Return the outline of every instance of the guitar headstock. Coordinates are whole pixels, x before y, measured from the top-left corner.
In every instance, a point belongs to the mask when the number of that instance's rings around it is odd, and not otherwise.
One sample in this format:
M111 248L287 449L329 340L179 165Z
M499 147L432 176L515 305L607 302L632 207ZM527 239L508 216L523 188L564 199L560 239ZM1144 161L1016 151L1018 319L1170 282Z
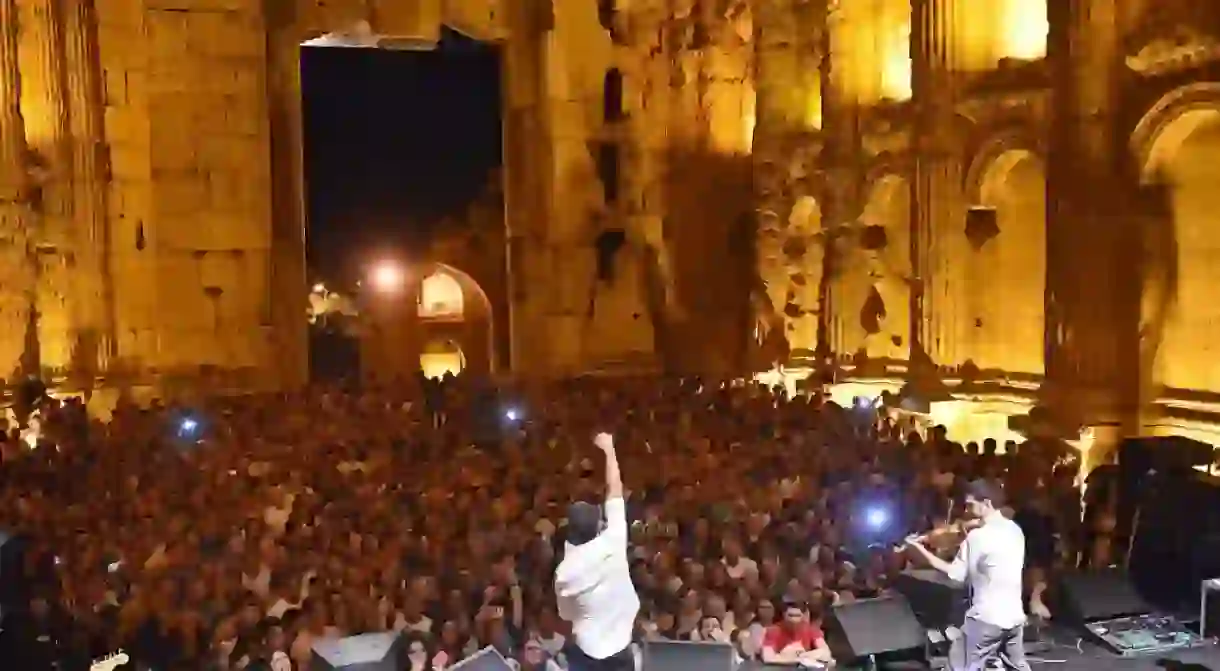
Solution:
M120 650L92 663L90 667L90 671L113 671L130 662L130 656L122 650Z

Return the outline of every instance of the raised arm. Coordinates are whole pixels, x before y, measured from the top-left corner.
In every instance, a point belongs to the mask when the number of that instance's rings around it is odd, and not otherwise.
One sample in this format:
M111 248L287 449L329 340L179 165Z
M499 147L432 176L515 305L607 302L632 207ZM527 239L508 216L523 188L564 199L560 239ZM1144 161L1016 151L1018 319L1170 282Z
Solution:
M606 487L607 491L604 509L606 524L605 535L609 538L621 541L626 544L628 533L625 504L622 481L613 438L609 433L598 433L594 439L595 445L604 452L605 458Z
M595 445L604 452L606 461L605 466L606 484L607 492L606 497L607 501L614 499L623 499L623 488L620 471L615 448L613 436L608 433L598 433L594 439Z

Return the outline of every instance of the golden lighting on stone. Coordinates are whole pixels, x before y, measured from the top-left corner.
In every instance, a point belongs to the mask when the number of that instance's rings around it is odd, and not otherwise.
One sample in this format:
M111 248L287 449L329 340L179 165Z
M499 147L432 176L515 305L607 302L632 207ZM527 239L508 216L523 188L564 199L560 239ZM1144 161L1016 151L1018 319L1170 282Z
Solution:
M33 149L46 150L54 140L56 132L56 121L44 102L36 99L31 95L23 95L21 107L24 124L26 141Z
M461 318L464 313L464 296L460 283L451 275L442 271L438 271L430 275L423 280L420 293L418 315L423 318L452 317Z
M805 116L805 124L807 128L814 129L822 129L822 102L820 90L810 95L806 105Z
M840 3L837 13L838 19L832 26L832 40L841 45L843 67L839 69L835 82L848 97L863 105L873 105L885 100L904 101L912 96L912 79L910 51L911 25L911 4L909 0L860 0Z
M894 101L908 101L913 95L912 80L912 65L910 57L910 45L911 29L908 21L888 30L886 37L882 43L882 58L881 91L883 98Z
M1035 60L1043 58L1046 54L1049 25L1046 0L1002 0L1000 31L1000 56L1024 60Z
M743 146L747 154L752 152L753 138L756 122L756 117L755 113L752 109L743 114Z
M442 378L446 373L459 374L465 366L465 358L459 346L452 341L434 342L428 344L420 357L420 369L427 378Z

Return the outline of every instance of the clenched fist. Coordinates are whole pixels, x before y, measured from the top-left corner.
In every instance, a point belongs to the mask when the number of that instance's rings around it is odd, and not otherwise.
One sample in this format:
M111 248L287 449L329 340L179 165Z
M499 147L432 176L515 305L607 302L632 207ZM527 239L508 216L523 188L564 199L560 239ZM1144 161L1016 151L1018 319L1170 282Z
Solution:
M614 449L614 441L613 437L610 433L602 432L595 435L593 443L604 452L612 452Z

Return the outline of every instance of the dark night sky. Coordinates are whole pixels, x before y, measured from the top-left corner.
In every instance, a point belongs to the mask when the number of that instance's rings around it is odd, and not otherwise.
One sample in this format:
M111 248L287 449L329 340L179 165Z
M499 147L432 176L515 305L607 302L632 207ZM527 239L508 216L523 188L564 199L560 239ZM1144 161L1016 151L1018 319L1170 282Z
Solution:
M309 222L309 260L311 268L327 280L352 275L364 261L386 250L418 245L427 235L430 223L443 214L457 213L484 188L491 169L501 162L499 63L495 49L447 32L438 51L416 52L350 48L305 48L302 55L302 75L306 193Z

